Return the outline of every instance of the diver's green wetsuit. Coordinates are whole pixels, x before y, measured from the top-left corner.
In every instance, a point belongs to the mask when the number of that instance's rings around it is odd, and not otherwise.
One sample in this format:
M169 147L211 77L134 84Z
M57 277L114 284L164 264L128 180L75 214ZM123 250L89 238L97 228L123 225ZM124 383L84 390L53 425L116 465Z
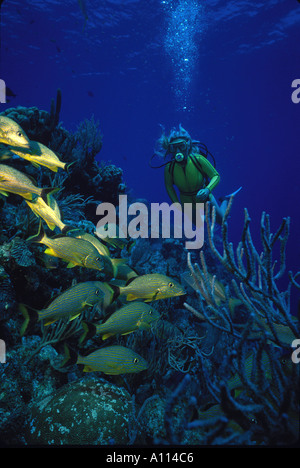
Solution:
M203 156L199 154L189 154L184 163L173 160L165 166L165 170L164 174L166 190L172 202L187 203L192 203L195 210L197 201L197 192L202 189L207 189L211 192L220 181L220 175L210 162ZM216 212L219 223L223 216L223 206L219 207L213 195L210 192L208 199L216 206ZM175 185L179 191L179 199L174 187ZM209 182L206 186L206 178L210 179Z

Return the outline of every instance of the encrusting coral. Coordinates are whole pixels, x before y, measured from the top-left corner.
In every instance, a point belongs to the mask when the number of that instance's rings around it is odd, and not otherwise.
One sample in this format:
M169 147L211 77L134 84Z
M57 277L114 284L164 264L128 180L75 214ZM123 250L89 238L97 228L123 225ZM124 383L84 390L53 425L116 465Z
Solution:
M129 442L129 421L131 414L131 397L127 391L115 385L109 384L102 380L90 379L80 380L67 384L37 404L33 405L30 410L31 414L30 423L25 429L26 437L30 444L53 444L57 445L70 444L84 445L88 444L97 445L107 445L111 443L122 444Z

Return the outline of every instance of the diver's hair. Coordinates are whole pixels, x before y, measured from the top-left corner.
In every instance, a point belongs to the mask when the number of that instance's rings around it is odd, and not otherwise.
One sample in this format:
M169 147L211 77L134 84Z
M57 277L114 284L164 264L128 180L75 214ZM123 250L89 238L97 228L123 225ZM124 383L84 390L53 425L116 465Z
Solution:
M167 155L167 151L171 140L179 138L186 138L190 140L192 145L191 150L192 153L196 153L199 152L198 141L193 141L189 133L183 128L181 124L179 124L178 131L174 126L170 131L169 135L167 135L163 126L162 128L163 132L159 139L157 140L156 145L155 154L163 159Z

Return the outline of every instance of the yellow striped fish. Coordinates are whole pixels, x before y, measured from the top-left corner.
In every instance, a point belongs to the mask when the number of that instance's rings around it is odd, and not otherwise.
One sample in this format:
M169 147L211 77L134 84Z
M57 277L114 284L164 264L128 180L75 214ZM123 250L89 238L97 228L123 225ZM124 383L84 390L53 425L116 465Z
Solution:
M131 278L126 284L126 286L115 286L111 282L111 286L117 290L118 294L122 295L126 295L126 301L132 301L138 299L142 299L146 302L177 296L186 294L184 288L176 281L163 274L153 273L155 274L147 274Z
M57 227L62 231L66 228L66 225L62 222L61 218L61 214L59 208L55 199L51 195L48 199L48 203L45 202L41 197L37 197L34 201L24 200L36 216L42 218L47 224L50 229L53 230Z
M251 381L255 384L258 378L258 373L257 364L255 361L256 357L253 353L249 353L245 360L243 371L244 375L247 379ZM232 395L232 396L236 397L242 392L245 387L241 380L239 373L235 372L227 381L226 383ZM261 359L263 364L265 378L269 380L272 378L272 372L270 363L268 355L263 351Z
M92 372L97 371L102 372L108 375L116 375L128 373L136 373L148 369L148 364L145 359L135 352L123 346L115 345L99 349L86 356L81 356L76 353L65 345L65 359L62 365L62 367L68 366L74 364L79 364L84 365L83 372Z
M10 118L6 116L0 115L0 142L9 145L28 148L30 147L30 142L26 134L20 126L20 125Z
M282 343L288 346L290 346L292 342L296 337L293 332L289 326L280 324L281 323L271 322L277 336ZM269 325L266 319L257 315L256 314L256 319L262 327L263 329L253 329L251 331L249 338L253 339L258 338L262 335L264 329L266 331L269 333L267 340L267 342L272 344L278 347L278 344L273 336ZM297 327L297 320L294 316L292 319Z
M220 404L212 404L207 406L207 410L206 408L197 410L198 416L195 422L199 421L207 423L207 427L211 427L211 426L215 425L217 419L226 416ZM240 425L232 419L228 421L227 426L228 428L236 433L242 433L244 432ZM249 421L250 423L250 418Z
M39 167L41 165L46 167L54 172L57 172L59 167L65 170L71 165L61 161L55 153L47 147L41 143L30 140L30 146L29 151L25 149L12 147L10 149L11 152L28 161L32 163L35 167Z
M57 188L41 188L37 187L27 175L9 166L4 164L0 164L0 191L3 195L7 196L7 192L16 194L21 196L27 200L31 201L37 196L41 196L47 203L48 201L47 196L57 190Z
M102 292L103 297L102 297L100 306L101 306L102 311L106 312L105 311L110 304L115 301L116 295L115 297L115 292L110 286L107 282L97 282L101 284L100 285L99 287Z
M116 278L121 280L125 280L126 282L131 278L139 276L137 272L132 268L125 264L121 264L117 266L117 269Z
M112 278L116 277L118 266L126 263L126 260L122 258L120 259L110 257L110 252L108 248L94 236L82 230L78 229L74 229L69 231L68 232L68 236L74 237L85 240L91 243L98 251L103 257L104 267L105 273Z
M96 249L97 247L97 249L101 255L108 256L110 255L110 252L108 248L101 242L95 237L91 234L90 234L79 228L75 228L73 229L68 231L68 236L73 237L80 238L85 240L88 241L93 244Z
M71 268L75 266L80 266L92 269L103 270L104 266L103 258L92 244L82 239L80 239L62 236L51 238L47 237L41 225L38 234L27 239L28 241L33 242L41 243L47 246L45 253L52 256L60 258L69 263L66 267Z
M79 341L80 345L82 343L96 334L101 335L103 340L118 334L125 335L133 332L139 329L144 330L148 330L151 328L151 324L160 318L160 314L154 308L143 302L136 302L124 306L115 312L107 319L105 323L99 324L91 324L83 323L84 332Z
M136 241L137 240L129 238L123 237L122 229L120 232L119 226L114 223L107 223L104 227L105 233L101 230L98 229L93 233L103 241L111 245L115 248L121 249L126 248L129 253ZM110 234L115 232L115 235Z
M20 309L25 319L25 320L21 328L21 336L23 336L26 330L31 323L38 322L43 320L45 326L50 324L59 319L67 319L72 320L78 316L85 309L99 303L103 299L104 294L101 288L103 283L96 281L89 281L76 284L65 291L52 301L49 306L39 311L33 309L29 311L23 304L20 304Z
M214 284L213 296L218 307L221 303L226 301L226 297L225 288L223 284L219 281L215 279L212 274L208 273L208 279L210 288ZM180 275L182 281L183 281L192 288L196 291L199 290L195 279L189 270ZM236 307L242 304L242 301L236 298L229 297L229 307L231 312L233 313ZM204 298L209 305L211 302L209 295L205 295ZM201 286L203 287L203 282L199 275L199 281Z

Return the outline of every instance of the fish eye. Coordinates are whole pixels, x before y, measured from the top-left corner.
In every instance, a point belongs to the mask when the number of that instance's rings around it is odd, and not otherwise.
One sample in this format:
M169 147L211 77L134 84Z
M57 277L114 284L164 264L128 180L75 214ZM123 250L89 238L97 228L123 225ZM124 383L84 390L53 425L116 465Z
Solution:
M23 136L22 132L18 131L17 134L18 137L22 137Z
M134 358L133 361L134 364L137 364L139 362L138 358Z
M98 288L95 292L96 295L98 296L100 292L100 290Z
M173 288L174 287L174 283L171 282L168 284L169 288Z

